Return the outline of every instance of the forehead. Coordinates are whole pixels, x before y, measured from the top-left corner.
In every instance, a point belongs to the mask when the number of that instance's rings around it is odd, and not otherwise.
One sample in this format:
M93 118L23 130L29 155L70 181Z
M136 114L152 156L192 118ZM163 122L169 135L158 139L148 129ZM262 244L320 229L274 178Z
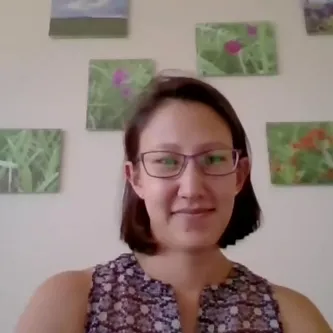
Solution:
M197 102L190 102L176 101L172 100L165 103L157 109L141 134L140 141L140 150L151 150L166 147L172 147L179 150L193 152L203 147L215 149L215 148L232 147L232 136L228 125L218 114L208 106Z

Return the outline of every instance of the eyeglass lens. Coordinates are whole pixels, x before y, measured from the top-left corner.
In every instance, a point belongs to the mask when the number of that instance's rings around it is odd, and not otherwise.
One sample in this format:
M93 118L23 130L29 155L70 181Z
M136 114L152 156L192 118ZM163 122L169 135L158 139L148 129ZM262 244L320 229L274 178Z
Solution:
M157 177L172 177L178 175L183 169L188 157L185 155L178 153L166 151L151 151L143 154L143 162L147 173L152 176ZM210 175L224 175L230 173L235 169L238 159L237 151L230 149L218 149L198 154L192 157L203 173Z

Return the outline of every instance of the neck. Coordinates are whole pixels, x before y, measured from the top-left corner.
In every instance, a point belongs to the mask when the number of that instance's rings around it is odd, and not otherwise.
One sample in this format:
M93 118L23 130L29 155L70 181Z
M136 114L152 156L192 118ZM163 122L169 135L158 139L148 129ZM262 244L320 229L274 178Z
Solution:
M207 285L222 283L228 275L232 266L231 262L223 255L219 248L213 248L211 249L192 252L169 251L164 251L152 256L140 254L135 254L141 266L148 276L154 279L160 280L165 283L172 285L177 290L182 290L198 292Z

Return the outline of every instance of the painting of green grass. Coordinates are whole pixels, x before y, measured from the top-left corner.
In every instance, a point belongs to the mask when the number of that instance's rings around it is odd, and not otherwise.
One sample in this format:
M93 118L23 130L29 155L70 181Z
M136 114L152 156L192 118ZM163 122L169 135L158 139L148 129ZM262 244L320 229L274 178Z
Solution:
M153 60L147 59L120 59L118 60L91 60L89 67L89 80L88 99L86 128L90 130L122 130L130 112L133 100L151 80L155 71L155 66Z
M285 185L306 184L310 185L321 184L333 184L333 122L288 122L284 123L268 123L266 126L270 168L271 180L273 184Z
M62 131L57 129L0 129L0 193L54 193L59 191L62 138Z
M250 22L248 23L209 23L197 24L196 29L196 39L197 69L200 75L205 76L253 76L276 75L278 72L278 65L275 29L272 23L266 22Z

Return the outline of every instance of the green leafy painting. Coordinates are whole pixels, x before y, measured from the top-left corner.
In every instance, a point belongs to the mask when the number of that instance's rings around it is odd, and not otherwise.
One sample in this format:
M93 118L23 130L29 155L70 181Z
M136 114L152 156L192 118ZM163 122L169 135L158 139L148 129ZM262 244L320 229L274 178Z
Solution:
M0 193L54 193L59 191L61 154L62 142L62 131L55 129L0 129Z
M286 185L303 184L333 184L333 122L289 122L284 123L268 123L266 127L267 134L271 181L274 184Z
M275 30L272 24L267 22L253 22L251 23L215 23L197 24L196 29L197 67L200 75L205 76L253 76L276 75L278 71L277 46L276 41Z
M131 108L133 102L133 98L150 82L154 74L155 68L153 60L147 59L127 59L123 60L91 60L89 68L89 80L88 103L86 128L92 130L122 130Z

